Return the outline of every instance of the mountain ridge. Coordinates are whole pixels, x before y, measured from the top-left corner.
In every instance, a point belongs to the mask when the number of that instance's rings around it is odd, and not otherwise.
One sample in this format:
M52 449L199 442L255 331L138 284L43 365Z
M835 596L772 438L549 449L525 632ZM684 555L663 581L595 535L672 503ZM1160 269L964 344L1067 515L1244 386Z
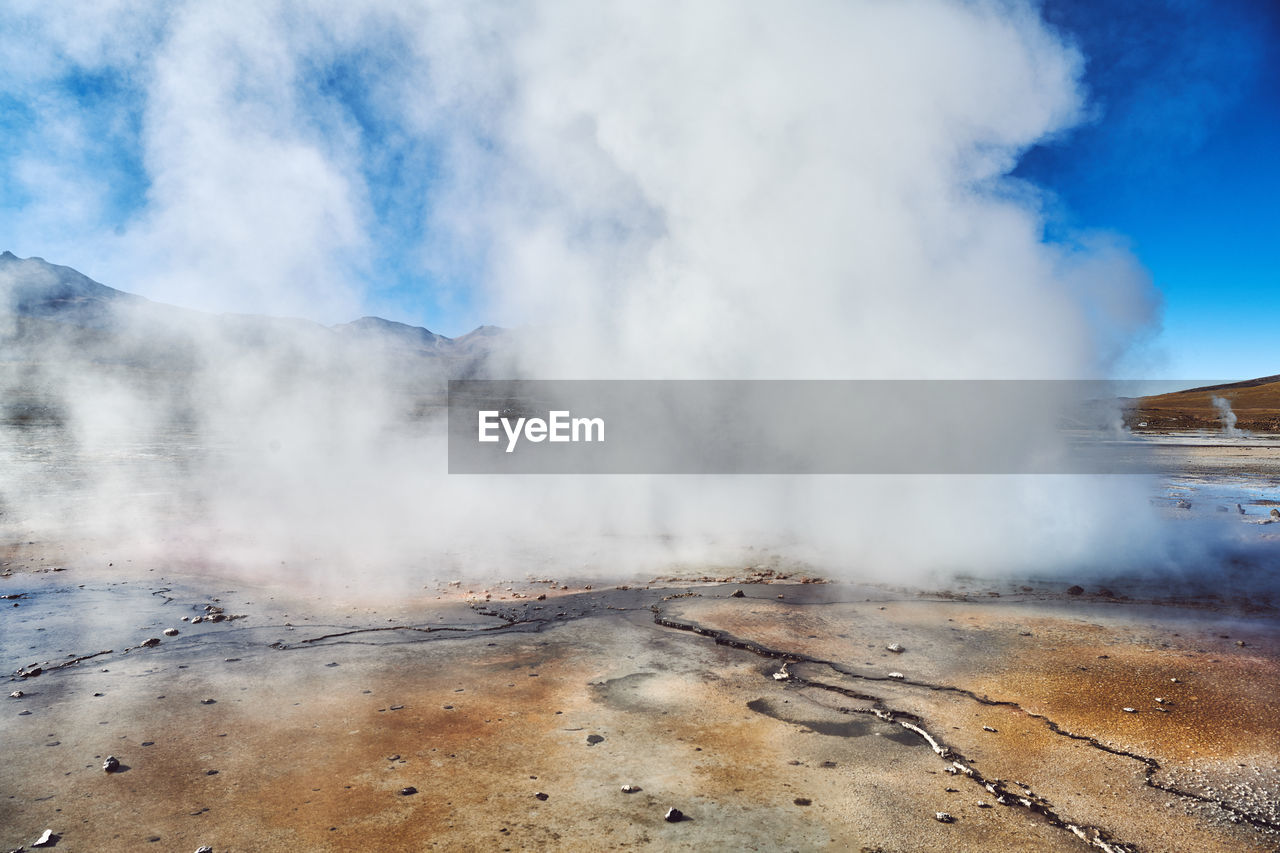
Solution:
M507 331L499 327L484 325L453 339L423 327L374 316L366 316L350 322L328 325L304 318L230 312L209 312L158 301L100 283L72 267L52 263L37 255L22 259L7 249L0 254L0 309L7 309L10 314L70 319L89 324L106 320L103 306L117 303L149 306L211 318L256 318L282 322L301 322L341 334L389 334L407 342L416 338L425 344L445 347L455 341L473 341L493 334L504 335Z

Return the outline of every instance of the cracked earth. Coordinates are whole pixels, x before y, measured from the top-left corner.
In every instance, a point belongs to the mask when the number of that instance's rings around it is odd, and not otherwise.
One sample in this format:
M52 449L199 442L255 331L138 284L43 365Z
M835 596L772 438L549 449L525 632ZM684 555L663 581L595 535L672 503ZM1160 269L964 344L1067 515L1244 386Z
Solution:
M614 583L529 578L485 586L467 582L433 584L394 601L239 584L144 566L105 570L104 554L72 554L36 544L8 555L3 620L10 696L0 706L6 760L0 767L0 849L17 849L52 828L59 849L376 850L466 849L1259 851L1280 849L1280 710L1276 613L1269 602L1180 602L1134 589L1067 595L1063 583L976 582L934 592L829 583L783 571ZM123 770L103 773L105 756L116 755ZM687 819L664 820L672 806Z

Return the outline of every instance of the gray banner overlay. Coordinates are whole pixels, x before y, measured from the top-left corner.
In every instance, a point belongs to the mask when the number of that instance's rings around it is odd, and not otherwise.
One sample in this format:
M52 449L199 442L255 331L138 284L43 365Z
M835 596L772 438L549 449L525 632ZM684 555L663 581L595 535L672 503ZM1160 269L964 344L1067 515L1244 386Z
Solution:
M1099 381L987 381L467 380L449 382L449 472L456 474L1124 474L1150 471L1148 447L1122 430L1125 385Z

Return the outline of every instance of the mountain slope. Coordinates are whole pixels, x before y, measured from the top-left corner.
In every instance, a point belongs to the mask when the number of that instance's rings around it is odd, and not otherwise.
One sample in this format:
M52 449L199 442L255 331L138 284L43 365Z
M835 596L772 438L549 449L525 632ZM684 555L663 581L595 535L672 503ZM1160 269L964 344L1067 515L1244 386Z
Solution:
M194 340L216 340L232 346L264 347L303 342L313 346L341 348L349 343L361 348L374 347L407 355L475 359L501 343L505 332L485 325L455 340L422 328L371 316L329 327L303 319L237 314L211 314L159 303L99 283L69 267L51 264L40 258L21 259L7 251L0 255L0 338L12 343L16 335L30 340L60 336L101 345L112 335L125 338L143 337L181 348ZM56 330L50 323L84 331ZM99 330L105 335L88 335L87 330Z
M1126 415L1126 422L1132 427L1145 422L1150 430L1217 429L1223 427L1221 411L1213 404L1214 397L1228 400L1237 419L1235 427L1252 431L1280 432L1280 374L1239 382L1208 386L1136 399Z
M454 340L419 327L372 317L330 327L304 319L238 314L214 314L163 304L100 284L73 269L35 258L21 259L8 252L0 254L0 418L21 419L62 411L90 391L124 386L135 401L165 401L172 410L195 406L199 398L238 400L246 409L273 405L273 401L297 395L348 401L380 395L405 412L420 412L441 405L449 379L488 377L495 359L504 361L510 340L506 332L487 326Z

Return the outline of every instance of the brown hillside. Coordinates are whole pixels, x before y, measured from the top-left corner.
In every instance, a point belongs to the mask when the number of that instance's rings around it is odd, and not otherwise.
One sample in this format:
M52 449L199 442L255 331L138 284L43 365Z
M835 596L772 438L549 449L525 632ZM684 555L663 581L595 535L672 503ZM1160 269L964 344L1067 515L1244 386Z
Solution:
M1167 394L1138 398L1126 414L1126 421L1132 428L1143 422L1152 430L1216 429L1222 426L1219 412L1212 403L1213 397L1221 397L1228 400L1237 418L1236 426L1241 429L1263 432L1280 432L1280 374L1256 379L1220 385L1208 386Z

